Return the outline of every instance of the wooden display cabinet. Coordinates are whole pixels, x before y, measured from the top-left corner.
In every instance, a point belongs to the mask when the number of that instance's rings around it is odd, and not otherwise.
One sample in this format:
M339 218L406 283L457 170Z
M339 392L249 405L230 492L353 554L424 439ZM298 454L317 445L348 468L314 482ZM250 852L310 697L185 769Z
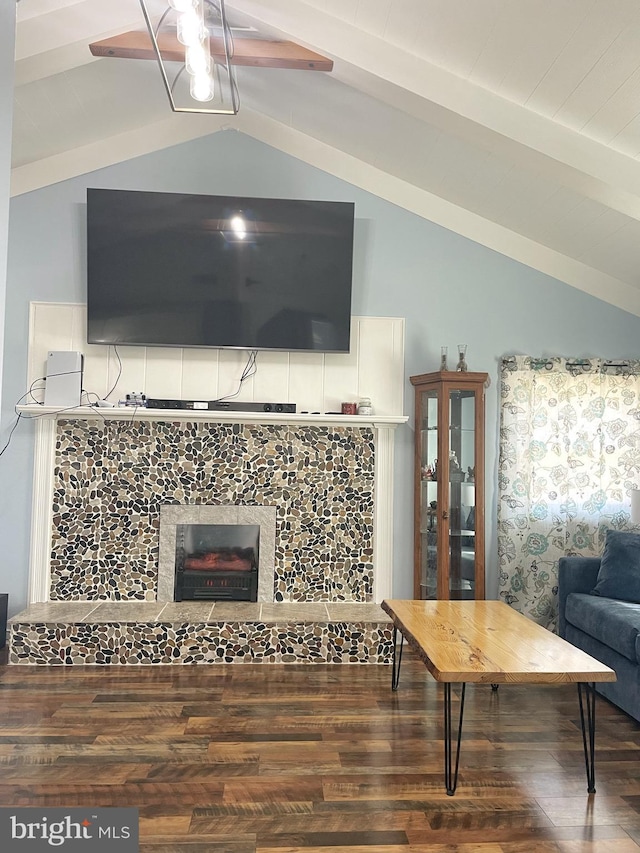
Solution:
M442 371L410 377L415 390L415 464L414 527L414 599L485 599L484 479L485 439L485 389L488 383L488 373Z

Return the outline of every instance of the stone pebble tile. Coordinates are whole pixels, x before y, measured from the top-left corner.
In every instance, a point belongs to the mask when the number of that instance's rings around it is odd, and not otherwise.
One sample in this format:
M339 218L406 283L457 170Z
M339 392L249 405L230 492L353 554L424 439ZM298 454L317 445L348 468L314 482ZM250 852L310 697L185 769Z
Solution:
M51 597L60 600L84 598L151 601L157 588L158 515L161 503L277 506L278 544L276 548L275 585L276 599L284 601L369 600L373 582L372 548L373 530L374 443L372 431L360 428L303 426L286 431L262 425L144 422L134 424L62 421L58 424L51 564ZM78 562L79 551L91 557Z
M9 664L54 665L131 665L245 663L352 663L389 664L392 657L392 632L390 624L298 623L279 624L224 622L213 624L129 624L103 623L64 625L14 623L10 633Z

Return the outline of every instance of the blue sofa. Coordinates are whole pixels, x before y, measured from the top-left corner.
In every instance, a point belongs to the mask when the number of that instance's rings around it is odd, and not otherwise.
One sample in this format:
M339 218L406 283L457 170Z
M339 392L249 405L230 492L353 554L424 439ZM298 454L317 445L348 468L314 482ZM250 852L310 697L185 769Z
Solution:
M559 632L560 636L616 671L617 682L596 684L597 691L635 719L640 721L640 604L590 594L596 585L601 562L601 558L566 557L559 559L558 578Z

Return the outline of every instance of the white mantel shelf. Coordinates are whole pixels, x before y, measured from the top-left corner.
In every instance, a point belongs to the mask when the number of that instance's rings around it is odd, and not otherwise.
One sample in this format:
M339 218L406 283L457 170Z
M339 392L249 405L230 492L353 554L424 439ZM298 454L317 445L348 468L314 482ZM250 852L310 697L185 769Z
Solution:
M69 408L50 407L39 405L18 405L15 410L27 419L83 419L126 420L181 421L203 421L217 423L242 423L273 424L347 426L366 428L393 428L408 421L408 416L369 415L365 416L334 413L314 414L296 413L204 410L182 409L150 409L143 407L105 407L85 406Z
M21 405L15 410L25 418L35 421L34 485L33 489L29 589L29 603L48 602L50 592L50 562L56 435L57 422L61 420L93 420L112 421L123 420L170 421L197 421L215 423L246 423L282 425L311 425L341 427L370 428L374 433L375 456L374 555L374 602L392 598L393 530L394 433L397 426L408 422L408 416L319 414L168 409L149 409L142 407L76 407L63 409L41 405Z

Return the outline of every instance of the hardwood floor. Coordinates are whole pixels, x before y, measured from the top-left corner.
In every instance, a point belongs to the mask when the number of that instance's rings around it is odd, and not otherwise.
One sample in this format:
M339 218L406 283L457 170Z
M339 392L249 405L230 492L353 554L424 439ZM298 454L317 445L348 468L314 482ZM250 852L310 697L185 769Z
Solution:
M405 650L399 691L391 693L389 668L380 666L262 665L131 667L0 667L0 804L28 806L138 806L142 853L330 853L421 853L532 853L594 851L624 853L640 850L640 725L602 699L597 699L597 795L588 796L575 686L502 686L495 694L488 685L467 687L459 784L455 797L446 797L443 784L442 691L414 656Z

